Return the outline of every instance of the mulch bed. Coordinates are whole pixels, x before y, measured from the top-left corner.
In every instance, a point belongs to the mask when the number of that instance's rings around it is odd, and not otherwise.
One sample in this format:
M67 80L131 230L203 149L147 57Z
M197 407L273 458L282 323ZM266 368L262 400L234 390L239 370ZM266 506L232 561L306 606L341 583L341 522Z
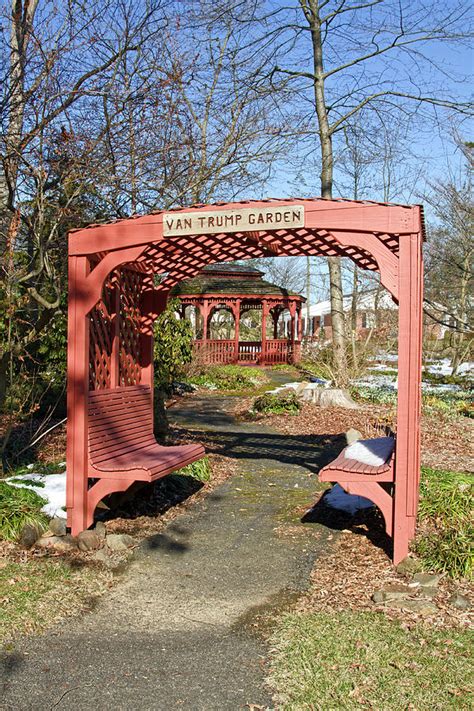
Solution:
M407 579L397 573L386 553L383 526L375 513L360 513L360 520L349 522L335 541L328 554L319 558L311 576L310 590L297 603L297 611L304 612L350 610L359 611L379 611L409 627L423 620L438 627L468 626L474 622L473 613L459 610L448 604L448 598L455 592L465 595L474 603L474 585L467 581L453 581L445 577L440 582L438 594L434 600L439 612L431 616L422 615L414 611L374 605L371 595L388 583L407 583ZM392 406L376 405L365 405L356 410L337 408L324 409L305 403L298 415L248 415L254 399L248 398L244 401L240 400L236 408L236 414L243 419L252 419L289 435L337 435L355 427L366 438L384 435L386 427L396 429L396 411ZM441 469L473 471L474 463L472 444L474 440L474 423L467 418L455 418L424 413L422 417L422 464Z
M445 577L440 580L437 596L433 600L438 609L436 614L428 616L411 610L402 610L374 604L371 598L372 594L387 584L398 583L408 584L409 580L397 572L383 548L384 536L382 525L375 518L376 514L368 511L365 522L363 513L360 520L342 530L328 554L318 559L311 575L311 585L309 591L298 601L296 610L300 612L312 612L325 611L330 612L347 610L381 612L391 618L400 620L403 625L409 627L422 620L438 627L468 627L474 623L474 607L469 611L458 610L447 602L452 593L459 593L469 598L474 605L474 585L467 581L453 581Z
M280 432L291 435L306 435L341 434L351 428L358 429L365 438L384 436L386 427L396 430L396 410L390 405L362 405L358 410L349 410L342 408L320 408L310 404L304 404L298 415L261 415L251 418L274 428ZM474 472L474 421L465 417L450 417L440 413L435 415L423 413L422 418L421 431L422 464L434 468L461 471ZM249 419L249 411L253 402L253 398L247 398L236 403L236 413L243 419Z
M395 570L384 548L383 530L377 521L367 519L350 522L335 539L327 555L320 557L312 574L310 590L297 602L297 610L308 612L322 610L379 610L391 617L399 619L409 627L421 619L417 612L378 607L371 601L371 595L386 583L407 582ZM209 454L213 476L210 482L181 487L169 476L136 492L134 497L122 496L122 500L114 501L114 513L100 512L109 532L130 533L139 540L160 532L175 518L195 502L201 500L236 471L236 461L219 454ZM357 411L340 408L322 409L305 403L297 416L279 415L251 417L286 435L335 435L343 433L352 427L360 431L364 437L382 436L387 428L395 428L396 413L393 407L381 405L363 405ZM473 471L472 445L474 424L467 418L451 418L441 414L435 416L424 414L422 420L422 460L424 465L455 470ZM449 627L468 624L470 615L447 604L448 597L455 591L472 598L473 586L468 583L453 582L445 578L441 581L435 602L438 608L437 615L424 619L437 626ZM80 552L67 554L35 549L26 551L13 544L2 542L0 546L0 559L21 562L30 558L61 557L76 565L88 565L88 555ZM39 461L56 462L65 458L65 428L64 424L47 436L35 454ZM236 398L235 415L248 420L253 398ZM195 435L176 427L169 432L169 442L191 441ZM298 535L299 527L287 527L280 535ZM212 433L206 433L205 439L212 443Z

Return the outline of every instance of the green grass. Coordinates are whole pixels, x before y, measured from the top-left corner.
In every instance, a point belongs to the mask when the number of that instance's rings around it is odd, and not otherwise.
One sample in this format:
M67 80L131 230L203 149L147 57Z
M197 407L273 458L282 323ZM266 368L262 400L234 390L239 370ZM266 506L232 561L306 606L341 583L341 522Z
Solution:
M60 618L72 615L90 604L93 597L105 591L108 580L107 574L91 569L81 568L71 569L66 563L54 560L32 560L22 563L10 562L0 568L0 643L18 635L43 630Z
M445 573L454 578L472 578L474 571L474 479L472 475L423 467L420 488L419 520L421 524L421 531L415 542L415 549L420 556L425 567L431 570Z
M7 540L16 540L21 532L22 528L27 524L37 525L41 528L46 528L48 519L41 511L42 506L47 502L39 496L33 491L26 488L19 488L8 485L5 481L0 481L0 538Z
M178 474L192 477L198 481L205 483L211 480L212 472L208 457L205 457L188 465L187 465L176 472Z
M424 381L434 385L443 384L451 384L460 386L462 388L466 388L466 386L472 385L472 376L466 375L450 375L433 373L424 369L422 377Z
M267 393L256 399L253 404L253 410L263 414L298 414L301 408L301 404L293 390L287 393Z
M20 564L12 562L0 569L0 598L3 603L0 609L0 638L4 638L7 633L22 626L24 622L34 627L41 622L42 613L37 608L38 603L45 594L56 587L58 583L70 580L71 573L67 566L60 563L46 562L39 564L35 562L28 562Z
M436 709L471 709L474 699L468 695L474 676L474 667L471 654L473 637L468 631L460 630L439 631L421 625L407 630L397 622L375 613L336 612L332 613L319 612L315 614L289 614L282 619L271 641L273 653L269 680L277 694L277 708L287 711L332 711L360 709L373 709L379 711L398 711L404 709L415 709L419 711L432 711Z
M265 373L261 370L251 367L232 365L225 365L223 366L212 366L206 369L204 373L190 377L189 382L193 384L207 389L231 392L248 390L252 391L268 383L268 379Z
M282 364L275 364L271 366L271 370L277 372L293 372L297 375L299 375L299 370L293 365L285 363L280 363Z

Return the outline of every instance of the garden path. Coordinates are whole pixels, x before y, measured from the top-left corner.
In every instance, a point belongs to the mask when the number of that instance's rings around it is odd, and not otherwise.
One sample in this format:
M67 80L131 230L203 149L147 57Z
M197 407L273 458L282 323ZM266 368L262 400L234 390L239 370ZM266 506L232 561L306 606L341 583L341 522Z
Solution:
M301 512L311 505L318 485L313 474L323 453L317 443L285 437L257 423L238 423L230 413L229 397L187 398L171 415L179 425L206 432L220 450L237 459L237 474L173 521L162 533L147 539L115 588L90 612L53 629L43 636L21 640L3 659L0 708L15 711L149 710L174 709L220 711L271 706L271 700L264 686L266 647L262 637L254 632L259 610L281 610L294 595L306 588L315 558L330 546L331 531L318 524L302 524Z

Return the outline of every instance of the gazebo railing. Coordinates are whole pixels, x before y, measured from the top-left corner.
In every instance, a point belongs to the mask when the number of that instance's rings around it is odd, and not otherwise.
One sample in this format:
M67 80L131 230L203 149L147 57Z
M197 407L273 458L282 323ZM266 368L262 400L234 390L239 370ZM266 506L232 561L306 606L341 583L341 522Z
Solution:
M300 343L284 339L267 339L262 349L262 341L240 341L238 345L238 359L236 355L236 340L222 339L213 339L207 340L197 339L193 342L195 350L202 355L206 364L245 363L255 363L282 364L298 360L300 352Z
M194 342L194 347L196 351L202 353L205 361L208 364L222 364L235 362L236 360L235 346L236 346L235 340L219 339L208 340L196 339Z
M287 363L292 354L292 345L291 341L283 339L269 339L265 341L265 348L264 359L266 363L275 364Z
M239 362L248 362L255 363L260 361L262 349L262 345L260 341L240 341L239 344Z

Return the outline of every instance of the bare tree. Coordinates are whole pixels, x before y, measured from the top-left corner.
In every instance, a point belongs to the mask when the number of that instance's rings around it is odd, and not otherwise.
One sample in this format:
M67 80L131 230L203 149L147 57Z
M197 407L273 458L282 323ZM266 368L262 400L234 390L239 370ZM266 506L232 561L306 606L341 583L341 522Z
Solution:
M468 162L464 175L460 178L434 184L431 193L427 197L433 208L439 223L431 230L426 259L426 285L425 310L434 321L448 328L451 333L451 344L452 354L451 361L452 371L454 375L464 358L468 357L472 344L472 335L474 331L474 269L474 242L473 238L474 220L474 210L472 190L472 169L473 165L472 146L463 144L462 148Z
M466 42L472 28L468 5L461 1L435 6L429 2L411 3L406 0L366 0L359 2L344 0L295 0L276 6L267 0L255 1L252 18L254 31L250 42L262 49L266 71L283 99L294 98L288 103L292 112L298 104L299 110L293 122L300 140L304 133L311 142L316 136L319 142L321 196L332 199L334 186L334 142L347 123L362 110L370 108L374 116L386 121L400 110L412 116L422 112L424 120L428 120L428 113L443 108L465 114L470 113L471 107L461 98L454 95L455 83L445 66L434 61L432 51L437 45ZM341 264L337 258L330 258L329 263L331 304L335 359L341 382L346 379L346 343L342 294ZM236 13L249 3L230 3Z
M81 198L88 189L88 157L93 153L100 138L80 125L83 117L93 113L97 98L107 93L114 81L114 74L119 60L150 40L164 25L161 3L154 0L138 10L127 0L116 2L104 0L88 5L74 1L59 6L49 0L13 0L0 6L2 41L0 45L1 66L5 68L1 79L0 102L0 256L0 328L2 335L0 353L0 406L5 396L7 370L12 378L14 360L20 364L27 360L25 349L36 342L58 309L61 297L65 249L65 230L80 216ZM99 205L90 200L88 212L81 216L86 220L98 212Z

